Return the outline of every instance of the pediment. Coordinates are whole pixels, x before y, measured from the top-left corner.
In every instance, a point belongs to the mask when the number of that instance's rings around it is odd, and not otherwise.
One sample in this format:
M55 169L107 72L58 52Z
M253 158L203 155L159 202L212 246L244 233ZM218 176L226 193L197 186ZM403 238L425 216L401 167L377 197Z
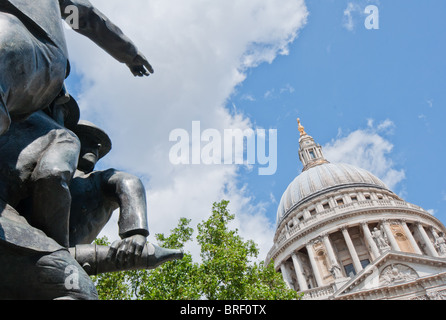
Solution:
M389 251L376 260L347 282L334 293L333 298L339 298L345 295L349 295L356 294L360 295L375 290L379 290L395 288L399 286L410 286L437 275L446 274L446 259L408 253Z

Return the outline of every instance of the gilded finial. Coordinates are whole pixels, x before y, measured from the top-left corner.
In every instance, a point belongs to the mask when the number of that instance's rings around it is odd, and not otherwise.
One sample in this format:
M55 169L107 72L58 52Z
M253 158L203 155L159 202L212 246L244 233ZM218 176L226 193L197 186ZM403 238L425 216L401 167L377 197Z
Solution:
M305 129L302 125L300 121L300 118L298 118L297 121L299 126L298 127L299 132L300 130L300 134L301 136L306 135Z

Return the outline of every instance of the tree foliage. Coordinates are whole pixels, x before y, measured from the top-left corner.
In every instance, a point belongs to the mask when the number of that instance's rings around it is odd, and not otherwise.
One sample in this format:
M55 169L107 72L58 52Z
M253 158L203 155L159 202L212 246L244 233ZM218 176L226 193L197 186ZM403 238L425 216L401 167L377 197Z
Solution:
M256 262L259 252L256 244L251 240L245 241L238 233L238 229L232 230L227 226L235 217L227 210L228 200L213 204L212 213L208 219L198 224L198 234L196 239L201 249L200 256L202 261L194 262L191 254L186 252L182 260L170 261L153 270L127 271L101 275L92 278L97 286L100 299L106 299L173 300L194 300L198 299L219 300L286 300L299 298L296 292L287 288L280 274L275 272L272 262L266 266L260 262ZM181 218L177 227L171 231L169 237L162 234L155 235L159 245L168 248L183 249L186 243L193 240L192 236L194 231L190 226L191 220ZM100 239L102 245L106 239Z

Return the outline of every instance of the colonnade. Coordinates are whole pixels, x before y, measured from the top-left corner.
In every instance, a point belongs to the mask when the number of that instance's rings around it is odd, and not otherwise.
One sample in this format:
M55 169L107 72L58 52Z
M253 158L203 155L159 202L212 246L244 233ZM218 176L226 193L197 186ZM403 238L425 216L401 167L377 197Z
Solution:
M297 281L298 291L305 291L310 288L308 279L310 275L313 279L312 286L320 287L326 285L315 255L314 246L315 242L322 243L324 248L326 265L334 280L349 277L341 270L346 266L340 265L336 250L333 245L330 235L339 231L341 232L344 240L356 274L362 271L365 266L361 262L360 258L349 231L349 229L358 225L347 226L346 225L324 234L319 235L315 238L297 248L289 256L280 266L283 277L288 286L294 289L292 278L293 278L292 269L284 262L291 260L294 271L294 277ZM431 240L424 226L418 222L410 222L411 230L406 220L390 220L385 219L378 221L362 222L359 227L361 228L364 241L368 250L369 262L373 262L388 250L413 253L422 255L426 254L433 257L443 256L443 253L437 251L438 247L435 242L438 237L435 229L431 226L426 225L430 230L433 235L434 240ZM404 246L400 246L402 240L398 240L392 230L391 225L399 225L405 234L399 234L408 245ZM417 232L417 239L413 236L412 231ZM304 255L308 259L309 263L306 263L303 259ZM374 229L370 231L370 225L375 225ZM311 275L308 274L308 267L310 270ZM305 264L307 267L307 272L305 272Z

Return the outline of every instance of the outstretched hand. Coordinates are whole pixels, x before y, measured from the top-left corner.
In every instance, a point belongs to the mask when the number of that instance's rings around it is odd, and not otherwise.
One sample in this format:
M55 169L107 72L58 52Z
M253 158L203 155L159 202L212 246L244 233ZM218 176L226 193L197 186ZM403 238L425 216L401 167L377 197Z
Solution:
M111 246L106 259L115 260L115 263L120 266L127 266L133 262L135 257L141 256L142 252L147 241L146 237L141 235L133 235L133 236L120 240L115 241Z
M127 65L134 76L142 77L144 76L148 76L154 72L153 68L142 53L138 52L138 53L134 59L129 63L127 63Z

